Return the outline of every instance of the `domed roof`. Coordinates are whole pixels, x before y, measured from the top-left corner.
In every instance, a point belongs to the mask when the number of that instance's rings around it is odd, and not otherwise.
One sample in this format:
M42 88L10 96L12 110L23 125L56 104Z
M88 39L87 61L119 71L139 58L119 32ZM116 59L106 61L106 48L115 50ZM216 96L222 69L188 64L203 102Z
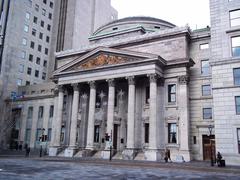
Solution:
M151 17L141 16L138 16L134 17L128 17L116 20L106 24L97 29L93 34L93 36L98 36L96 35L112 32L118 30L130 29L132 28L141 27L145 29L147 31L153 32L169 28L173 28L176 27L175 25L169 22L165 21L161 19Z

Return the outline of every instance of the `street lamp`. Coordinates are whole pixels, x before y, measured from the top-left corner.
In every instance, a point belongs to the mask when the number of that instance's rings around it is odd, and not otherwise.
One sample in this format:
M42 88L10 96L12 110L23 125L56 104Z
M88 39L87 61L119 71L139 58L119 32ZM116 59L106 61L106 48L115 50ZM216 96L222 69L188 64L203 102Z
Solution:
M212 144L211 137L212 133L213 125L209 125L208 128L209 132L210 146L210 150L211 162L211 166L214 166L213 157L212 148Z

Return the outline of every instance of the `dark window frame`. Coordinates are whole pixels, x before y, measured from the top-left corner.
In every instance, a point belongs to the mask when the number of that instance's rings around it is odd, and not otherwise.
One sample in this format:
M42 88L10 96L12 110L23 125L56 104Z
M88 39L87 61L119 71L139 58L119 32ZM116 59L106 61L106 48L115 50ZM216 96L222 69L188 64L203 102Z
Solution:
M177 85L175 84L168 84L167 88L169 89L167 90L168 96L168 103L176 103L177 99ZM175 89L172 93L172 88L176 88Z
M238 68L233 68L233 73L234 85L240 85L240 75L238 76L237 77L235 71L240 71L240 67Z
M212 110L212 108L203 108L202 111L203 115L203 119L212 119L213 118L212 115L213 115ZM211 115L212 116L208 116L208 114L210 114L210 113L207 113L206 114L206 110L210 110L211 110L210 112L211 112Z
M168 143L173 144L177 144L177 124L175 123L168 123ZM171 127L174 126L176 127Z

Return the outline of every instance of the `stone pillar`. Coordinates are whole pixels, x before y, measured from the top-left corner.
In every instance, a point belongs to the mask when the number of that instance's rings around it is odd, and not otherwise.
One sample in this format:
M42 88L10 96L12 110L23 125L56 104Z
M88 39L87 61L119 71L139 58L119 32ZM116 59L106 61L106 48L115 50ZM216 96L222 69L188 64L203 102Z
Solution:
M101 152L103 153L101 155L103 159L109 159L110 153L110 146L112 146L113 142L111 135L111 133L113 137L113 129L114 113L114 109L115 91L115 84L114 79L108 79L107 81L109 86L108 97L107 117L107 129L106 134L107 132L110 136L110 137L109 141L106 141L105 150Z
M188 76L181 76L178 78L179 82L179 91L178 95L179 113L180 120L178 128L180 132L178 138L179 136L180 146L180 155L182 155L185 161L190 161L189 142L189 106L188 83Z
M21 124L19 141L22 142L22 146L24 147L24 143L25 144L27 143L23 141L25 141L26 129L27 118L28 110L28 106L24 106L26 107L22 108L23 112L22 111L21 121L22 119Z
M86 149L93 150L94 146L93 147L94 133L94 129L95 113L96 96L96 90L95 81L91 81L90 83L89 81L90 87L90 93L89 106L88 121L87 138L87 144Z
M77 126L78 115L79 99L79 85L77 84L73 84L73 91L74 89L73 95L72 110L71 117L70 134L70 141L68 149L65 152L65 156L68 157L73 157L74 154L76 150L76 144Z
M59 148L60 150L60 142L61 128L62 124L63 112L62 114L63 108L64 90L62 85L58 86L58 96L57 100L58 100L56 111L56 118L54 118L53 123L53 128L54 134L52 144L52 146L53 147L49 148L49 156L56 156L58 153Z
M135 130L135 81L133 76L125 78L128 80L128 106L127 123L127 148L123 153L123 157L124 159L133 160L135 156L134 148L135 146L134 138Z
M159 159L159 153L157 149L157 75L155 74L151 74L149 75L148 75L150 83L150 95L149 114L149 144L148 151L145 152L146 160L155 161Z

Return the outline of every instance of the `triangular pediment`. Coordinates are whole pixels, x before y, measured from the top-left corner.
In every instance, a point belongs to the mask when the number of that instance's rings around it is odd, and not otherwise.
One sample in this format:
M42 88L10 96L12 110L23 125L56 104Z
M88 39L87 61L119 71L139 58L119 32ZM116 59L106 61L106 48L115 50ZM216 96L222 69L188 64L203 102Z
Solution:
M105 67L110 66L118 65L126 63L135 62L148 59L156 58L159 56L155 55L146 53L142 53L131 51L125 50L121 50L110 48L100 47L82 56L80 56L72 61L61 67L54 72L55 75L59 73L70 72L74 72L78 71L87 70Z

